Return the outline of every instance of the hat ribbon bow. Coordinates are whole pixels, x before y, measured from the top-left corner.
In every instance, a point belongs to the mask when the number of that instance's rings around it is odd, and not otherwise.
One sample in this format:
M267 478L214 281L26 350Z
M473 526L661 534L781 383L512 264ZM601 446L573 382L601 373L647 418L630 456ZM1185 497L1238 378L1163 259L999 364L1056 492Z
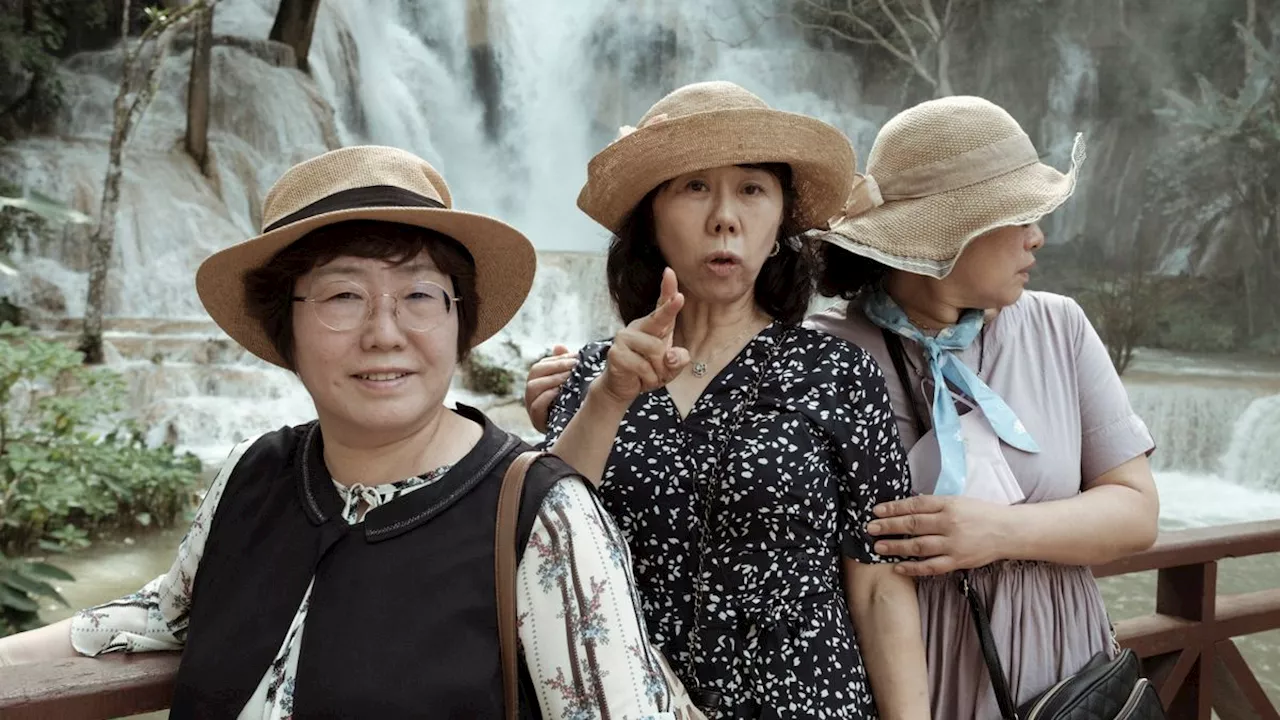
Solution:
M620 127L616 141L621 139L637 131L637 129L642 129L664 121L668 118L667 114L663 113L652 117L640 124L639 128L633 126L625 125Z
M842 214L846 219L858 216L884 204L884 199L877 181L871 174L855 174L855 180L849 197Z

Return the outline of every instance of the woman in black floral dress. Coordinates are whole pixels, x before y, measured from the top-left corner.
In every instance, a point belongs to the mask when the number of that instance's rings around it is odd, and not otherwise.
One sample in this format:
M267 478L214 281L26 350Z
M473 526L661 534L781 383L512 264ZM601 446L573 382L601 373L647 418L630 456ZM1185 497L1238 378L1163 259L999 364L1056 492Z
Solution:
M772 110L748 92L730 83L704 83L677 89L592 161L579 206L615 234L607 263L611 294L627 326L610 341L584 347L551 411L547 443L596 484L630 544L649 631L711 718L928 718L924 660L914 586L875 554L865 528L874 505L909 495L909 478L880 370L864 351L847 342L798 327L813 290L812 251L795 236L820 224L841 206L853 172L852 151L843 135L816 120Z

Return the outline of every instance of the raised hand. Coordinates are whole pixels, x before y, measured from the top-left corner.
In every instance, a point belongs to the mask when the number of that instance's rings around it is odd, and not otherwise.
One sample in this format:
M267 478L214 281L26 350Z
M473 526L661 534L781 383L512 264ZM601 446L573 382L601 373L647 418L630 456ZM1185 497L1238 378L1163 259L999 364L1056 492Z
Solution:
M562 385L569 377L577 362L576 355L563 345L557 343L552 350L552 354L539 360L532 365L527 376L524 397L524 404L531 423L540 432L546 432L550 407L558 396Z
M678 282L674 271L668 267L663 274L659 300L653 312L634 321L616 335L608 354L605 372L595 381L598 388L612 400L627 406L639 395L664 386L681 373L691 360L687 349L672 346L676 319L684 303L684 297L678 290Z

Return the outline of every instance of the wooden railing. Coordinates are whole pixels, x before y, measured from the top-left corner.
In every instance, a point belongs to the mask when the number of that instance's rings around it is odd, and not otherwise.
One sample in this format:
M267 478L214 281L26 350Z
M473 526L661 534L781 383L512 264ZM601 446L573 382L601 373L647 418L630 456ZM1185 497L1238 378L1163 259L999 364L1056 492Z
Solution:
M0 668L0 720L103 720L167 709L173 692L173 683L180 657L176 652L128 655L119 654L101 658L78 658Z
M1146 675L1156 684L1170 720L1209 720L1214 710L1221 720L1280 720L1280 715L1242 656L1233 639L1240 636L1280 628L1280 573L1270 578L1278 587L1249 593L1222 596L1217 593L1218 565L1220 560L1280 552L1280 520L1164 533L1153 549L1095 569L1095 575L1100 577L1158 570L1155 613L1116 624L1120 642L1143 658Z
M1280 552L1280 524L1280 520L1163 533L1153 549L1095 569L1095 576L1103 577L1158 570L1155 613L1117 624L1120 641L1143 658L1146 673L1154 680L1171 720L1210 720L1212 710L1223 720L1280 720L1280 716L1241 655L1232 638L1280 628L1280 587L1239 595L1217 595L1218 561L1225 559ZM177 654L163 654L68 660L0 669L0 720L98 720L160 710L168 706L178 662Z

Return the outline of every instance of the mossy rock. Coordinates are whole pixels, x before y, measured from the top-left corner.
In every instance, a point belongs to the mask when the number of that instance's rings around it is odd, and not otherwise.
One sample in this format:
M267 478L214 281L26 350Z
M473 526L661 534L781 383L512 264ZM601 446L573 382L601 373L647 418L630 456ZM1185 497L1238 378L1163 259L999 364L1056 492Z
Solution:
M7 323L16 326L20 326L25 325L26 315L25 311L19 306L13 303L6 295L0 298L0 325Z
M495 363L480 353L473 352L468 359L462 363L463 377L463 386L468 390L475 392L500 396L507 396L511 394L515 386L516 377L512 371Z

